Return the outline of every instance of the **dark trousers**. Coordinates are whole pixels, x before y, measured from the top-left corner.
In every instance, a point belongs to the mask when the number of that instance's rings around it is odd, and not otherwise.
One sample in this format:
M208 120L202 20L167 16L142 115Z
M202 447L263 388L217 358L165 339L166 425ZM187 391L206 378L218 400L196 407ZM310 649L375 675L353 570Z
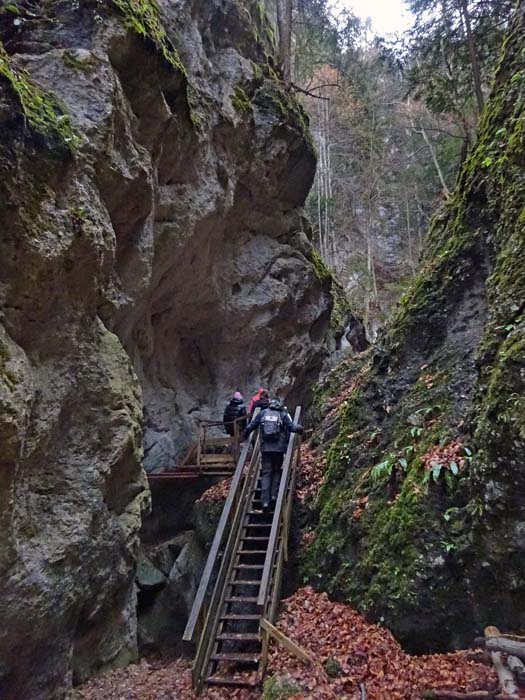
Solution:
M284 457L284 453L278 452L266 452L261 454L261 500L263 504L269 503L270 499L276 500L278 495L282 466Z

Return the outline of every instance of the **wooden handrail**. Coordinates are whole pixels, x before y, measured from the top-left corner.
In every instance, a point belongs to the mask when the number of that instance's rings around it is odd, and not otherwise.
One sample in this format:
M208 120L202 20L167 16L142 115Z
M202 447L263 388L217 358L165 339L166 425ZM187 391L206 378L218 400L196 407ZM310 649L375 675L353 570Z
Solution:
M245 464L253 437L253 433L249 440L246 441L239 457L230 488L215 534L196 595L183 636L183 641L193 641L198 622L205 602L206 593L208 589L211 577L217 560L228 522L230 518L239 486L242 479Z
M281 520L283 513L283 507L288 487L289 480L292 467L296 440L296 433L291 433L283 464L282 474L271 528L270 535L257 602L260 608L264 608L267 600L272 574L275 552L281 526ZM298 406L295 411L294 420L295 424L299 422L302 408Z
M232 567L235 561L235 553L238 549L240 536L242 529L242 523L247 503L251 495L258 472L260 454L259 449L261 436L257 435L247 474L242 485L240 497L237 503L237 507L232 521L217 578L211 598L208 611L192 668L193 685L198 694L202 688L208 662L212 650L226 589L225 584L231 574Z

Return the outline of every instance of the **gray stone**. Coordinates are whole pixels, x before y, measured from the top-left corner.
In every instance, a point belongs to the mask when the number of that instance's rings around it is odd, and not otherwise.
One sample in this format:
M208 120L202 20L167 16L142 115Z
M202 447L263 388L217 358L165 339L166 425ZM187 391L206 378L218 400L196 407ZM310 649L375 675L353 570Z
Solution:
M177 558L186 544L193 538L193 531L190 530L182 532L170 539L157 545L147 547L147 555L153 564L167 577L168 577L173 566Z
M155 598L154 603L146 607L139 617L139 641L141 648L146 650L157 649L178 649L181 643L182 634L190 612L200 580L205 561L204 552L194 534L190 541L185 545L173 566L169 576L168 584Z
M160 588L166 584L167 580L166 575L153 564L148 557L147 558L142 551L138 558L136 574L136 582L140 589L145 590L150 590Z

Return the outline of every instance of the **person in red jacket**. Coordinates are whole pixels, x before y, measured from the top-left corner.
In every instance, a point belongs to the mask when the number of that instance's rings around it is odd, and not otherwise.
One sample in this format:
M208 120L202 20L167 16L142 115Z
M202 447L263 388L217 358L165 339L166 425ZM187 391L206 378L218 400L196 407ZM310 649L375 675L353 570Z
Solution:
M268 391L261 387L253 396L250 402L248 410L248 414L249 420L251 420L254 412L257 407L261 408L267 408L270 402L270 399Z

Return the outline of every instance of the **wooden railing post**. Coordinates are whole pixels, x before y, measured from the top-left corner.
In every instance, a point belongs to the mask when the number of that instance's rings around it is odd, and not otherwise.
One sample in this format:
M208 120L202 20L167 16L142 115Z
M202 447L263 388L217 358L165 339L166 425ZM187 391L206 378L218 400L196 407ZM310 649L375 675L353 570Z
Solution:
M239 419L235 419L234 423L233 450L233 454L236 459L239 453L240 443L240 424Z

